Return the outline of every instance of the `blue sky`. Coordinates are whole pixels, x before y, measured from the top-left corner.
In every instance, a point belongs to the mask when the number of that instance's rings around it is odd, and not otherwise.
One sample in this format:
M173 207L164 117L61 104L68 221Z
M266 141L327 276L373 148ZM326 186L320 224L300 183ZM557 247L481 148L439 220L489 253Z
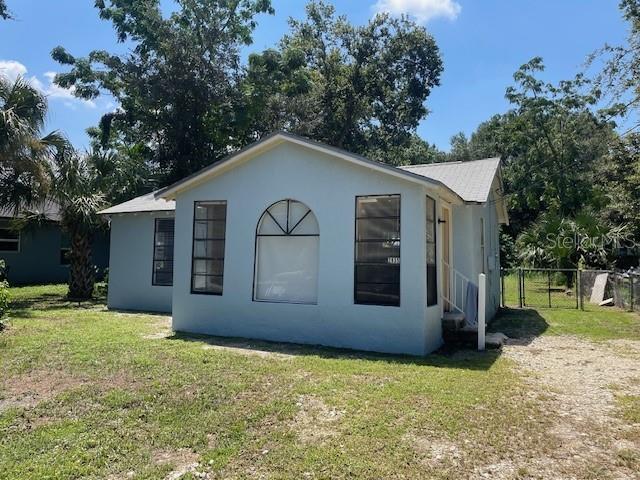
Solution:
M479 123L508 108L504 95L505 88L511 84L513 72L535 55L543 56L546 66L545 79L552 81L569 78L582 69L586 55L608 42L614 44L623 43L627 28L621 17L615 0L354 0L334 1L337 11L357 24L365 23L378 9L411 15L431 32L440 48L445 67L440 86L435 89L426 102L431 113L419 126L419 135L443 149L448 149L450 136L460 131L470 134ZM96 124L102 114L115 108L113 101L107 96L88 102L75 99L72 94L51 84L52 73L61 71L62 67L51 59L50 52L56 45L63 45L74 55L81 56L96 48L122 52L125 46L117 44L110 24L99 19L92 0L6 0L17 20L0 23L0 70L9 75L21 74L29 78L49 96L50 110L47 128L63 130L78 148L88 144L85 129ZM272 47L287 29L287 17L303 17L305 2L298 0L274 0L275 16L260 16L253 45L244 52Z

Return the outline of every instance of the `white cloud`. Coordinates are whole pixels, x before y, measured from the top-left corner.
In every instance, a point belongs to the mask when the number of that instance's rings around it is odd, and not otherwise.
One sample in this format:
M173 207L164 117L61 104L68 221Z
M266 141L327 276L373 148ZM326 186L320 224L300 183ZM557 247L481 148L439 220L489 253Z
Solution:
M18 62L11 60L6 61L4 60L0 60L0 74L1 74L7 77L13 82L18 76L23 76L27 73L27 68L22 64Z
M58 99L64 102L64 105L70 108L75 109L78 103L90 108L96 108L95 102L91 100L85 100L74 96L75 86L67 89L61 87L53 83L56 73L49 71L44 73L45 80L44 82L35 76L27 77L26 75L28 71L25 65L13 60L0 60L0 74L8 78L13 81L19 76L25 77L33 86L50 99Z
M455 20L462 9L461 5L454 0L378 0L374 6L374 10L381 13L384 12L394 15L406 14L414 18L420 23L425 23L434 18L443 17L451 20Z

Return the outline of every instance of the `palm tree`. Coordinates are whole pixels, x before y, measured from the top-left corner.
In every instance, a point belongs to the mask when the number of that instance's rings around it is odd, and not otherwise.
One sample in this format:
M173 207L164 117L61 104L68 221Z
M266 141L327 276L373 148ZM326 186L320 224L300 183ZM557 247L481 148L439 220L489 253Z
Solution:
M516 243L520 260L524 266L538 268L575 269L579 267L598 268L608 269L612 267L615 258L617 246L627 238L628 229L627 225L616 226L604 221L592 211L586 209L572 217L563 217L554 212L545 212L525 231L518 238ZM573 276L570 272L566 275L567 287L572 287L573 281Z
M68 143L60 133L54 131L42 136L47 110L46 98L23 78L19 78L12 82L7 78L0 76L0 205L12 207L16 211L35 204L44 199L49 189L51 158L58 150L66 148Z
M71 243L68 256L70 263L69 288L68 297L75 299L87 299L92 297L95 281L95 271L91 257L91 242L94 233L103 225L103 221L97 213L105 204L104 196L99 187L99 178L87 155L80 155L72 149L62 150L55 156L52 180L51 197L60 205L61 223L62 229L69 235Z
M96 213L105 201L99 187L98 176L87 156L80 156L62 135L55 131L41 137L47 110L46 98L21 77L14 82L0 76L0 205L17 211L26 212L20 226L26 228L43 221L42 215L31 215L27 214L42 201L54 200L60 206L61 228L71 237L69 289L68 296L75 299L86 299L92 296L94 284L94 269L91 259L91 243L92 235L102 222Z

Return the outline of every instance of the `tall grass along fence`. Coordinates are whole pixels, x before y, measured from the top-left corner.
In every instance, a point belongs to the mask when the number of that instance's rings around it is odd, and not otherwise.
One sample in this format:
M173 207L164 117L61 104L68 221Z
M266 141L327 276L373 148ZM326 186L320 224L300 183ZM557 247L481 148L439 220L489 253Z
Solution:
M623 272L610 270L549 269L514 268L501 270L502 307L566 308L587 310L593 306L598 307L598 303L591 303L594 287L598 293L604 288L604 300L612 299L611 304L623 309L631 311L640 311L640 272ZM606 276L606 282L602 282Z

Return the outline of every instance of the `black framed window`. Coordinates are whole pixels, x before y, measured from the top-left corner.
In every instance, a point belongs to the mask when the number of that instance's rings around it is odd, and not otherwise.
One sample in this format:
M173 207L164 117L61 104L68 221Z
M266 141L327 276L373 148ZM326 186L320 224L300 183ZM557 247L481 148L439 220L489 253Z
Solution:
M436 230L437 226L436 211L436 201L427 195L426 200L426 271L427 293L427 306L432 306L438 304L437 291L438 293L437 282L436 242Z
M154 239L153 270L152 286L173 286L174 245L174 230L175 226L173 218L155 218Z
M201 294L222 295L223 289L224 259L226 227L226 216L227 206L226 201L200 201L194 203L193 243L192 258L192 269L191 292Z
M19 252L20 248L20 233L9 228L8 223L4 223L0 225L0 251L5 252Z
M254 293L253 300L260 301L290 303L316 304L318 296L319 225L316 217L309 207L302 203L291 199L286 199L275 203L265 210L259 220L256 235Z
M60 248L60 252L59 261L60 265L70 265L70 260L69 256L70 252L70 240L68 235L63 232L61 234Z
M355 260L354 301L358 304L400 306L400 195L356 196L355 237Z

